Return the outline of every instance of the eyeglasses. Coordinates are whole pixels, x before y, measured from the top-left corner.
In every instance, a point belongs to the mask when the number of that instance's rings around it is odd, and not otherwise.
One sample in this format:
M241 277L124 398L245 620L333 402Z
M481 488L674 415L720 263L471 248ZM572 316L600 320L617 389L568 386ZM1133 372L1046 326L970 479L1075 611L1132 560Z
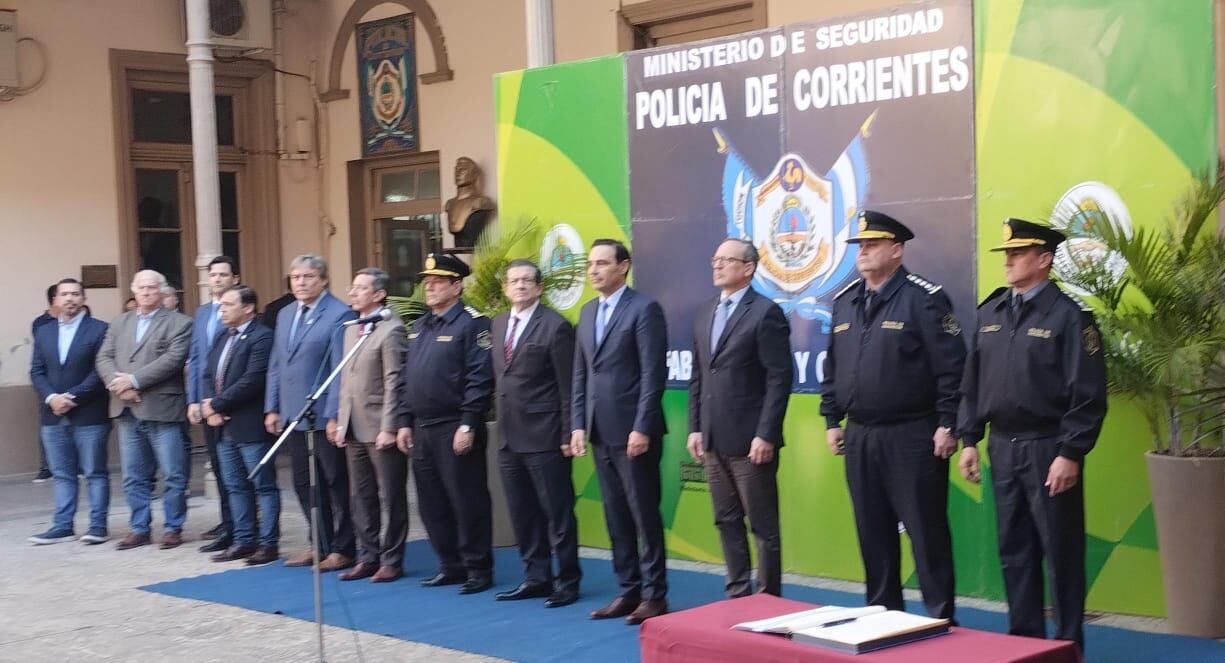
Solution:
M720 267L729 263L748 263L749 261L740 258L721 256L713 256L710 261L712 267Z

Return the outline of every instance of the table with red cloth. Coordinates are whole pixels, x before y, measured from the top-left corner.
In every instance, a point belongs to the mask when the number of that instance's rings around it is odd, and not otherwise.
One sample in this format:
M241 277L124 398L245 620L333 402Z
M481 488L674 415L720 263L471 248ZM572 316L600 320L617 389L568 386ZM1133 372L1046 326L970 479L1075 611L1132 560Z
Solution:
M951 628L948 634L859 655L847 654L816 646L794 642L781 636L732 630L731 625L811 609L819 606L762 594L722 601L650 619L642 624L639 633L643 663L684 662L705 663L726 662L802 662L855 661L859 663L922 662L946 663L969 662L1080 663L1079 653L1072 642L1019 637L956 627Z

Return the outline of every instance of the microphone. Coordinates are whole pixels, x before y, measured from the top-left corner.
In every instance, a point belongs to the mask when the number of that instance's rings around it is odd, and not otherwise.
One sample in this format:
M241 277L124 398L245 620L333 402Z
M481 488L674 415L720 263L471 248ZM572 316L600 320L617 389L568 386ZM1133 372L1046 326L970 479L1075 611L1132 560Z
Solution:
M363 325L371 323L376 323L389 320L394 316L390 309L385 307L374 313L368 316L344 322L341 326L346 327L356 325Z

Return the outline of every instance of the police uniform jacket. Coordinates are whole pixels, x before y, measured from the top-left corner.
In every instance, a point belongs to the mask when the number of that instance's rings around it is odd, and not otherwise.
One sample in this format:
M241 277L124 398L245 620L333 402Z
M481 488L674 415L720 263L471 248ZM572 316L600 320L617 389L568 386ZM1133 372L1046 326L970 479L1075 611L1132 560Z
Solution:
M835 297L830 340L823 371L821 412L830 428L838 427L844 416L861 425L880 425L900 423L938 415L939 425L953 428L957 422L958 392L966 351L947 295L937 286L901 267L872 298L869 310L864 310L865 284L858 279Z
M977 325L965 371L959 431L965 445L972 446L982 439L986 422L991 422L993 433L1020 439L1058 438L1060 455L1078 461L1093 448L1106 412L1106 376L1100 336L1091 313L1085 311L1051 282L1022 306L1018 317L1009 306L1010 288L999 288L977 308Z
M404 391L401 401L401 418L403 426L428 425L457 421L474 427L483 424L493 390L494 380L490 354L492 341L490 321L479 312L460 301L441 315L429 313L416 320L408 334L402 382Z

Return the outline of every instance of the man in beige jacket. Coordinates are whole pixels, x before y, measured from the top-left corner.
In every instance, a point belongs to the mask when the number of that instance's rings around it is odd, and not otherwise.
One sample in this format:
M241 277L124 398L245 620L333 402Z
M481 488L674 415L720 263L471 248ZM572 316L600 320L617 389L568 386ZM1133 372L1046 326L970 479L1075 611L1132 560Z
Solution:
M396 445L396 434L401 425L398 412L406 334L401 320L394 314L390 320L349 326L345 331L343 349L346 355L364 335L365 343L339 375L338 419L329 422L329 441L345 450L349 474L351 503L358 547L357 564L338 576L342 581L370 578L372 582L391 582L402 577L403 557L409 522L406 489L408 458ZM389 276L382 269L370 267L358 271L348 292L351 307L362 319L378 313L385 305ZM380 543L381 511L388 511L387 527Z

